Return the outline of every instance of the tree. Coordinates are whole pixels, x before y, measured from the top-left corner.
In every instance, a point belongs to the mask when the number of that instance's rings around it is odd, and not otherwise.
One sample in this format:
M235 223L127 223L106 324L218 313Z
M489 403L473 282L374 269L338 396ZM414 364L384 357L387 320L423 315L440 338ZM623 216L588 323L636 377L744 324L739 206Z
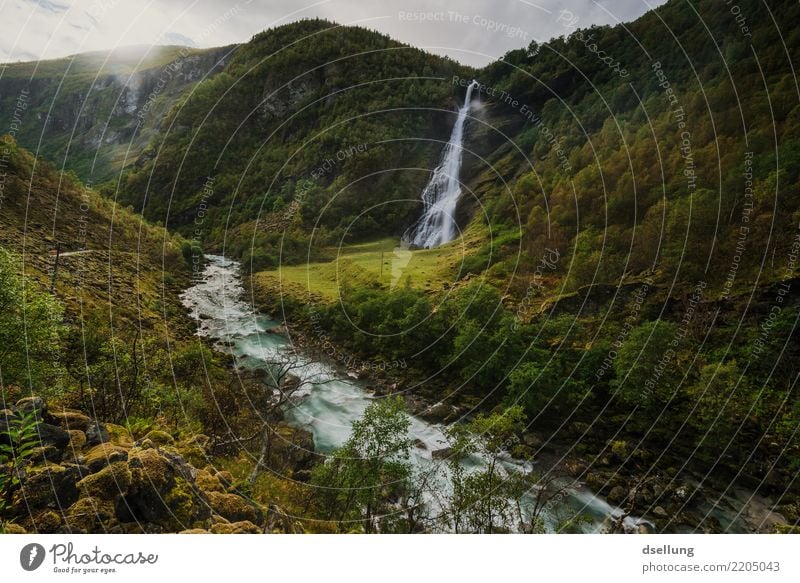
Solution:
M469 423L452 426L445 431L451 441L452 453L448 461L451 478L452 492L442 517L450 529L456 533L470 532L490 533L509 529L516 503L527 489L524 485L524 474L518 470L507 467L502 463L511 448L518 443L518 434L522 427L524 415L521 407L517 406L487 416L481 414ZM478 468L470 469L463 462L468 458L481 461Z
M507 374L508 367L516 361L521 353L520 336L513 323L512 316L503 308L501 295L496 289L485 284L473 283L456 292L452 300L444 303L441 310L442 320L452 327L446 342L436 349L440 352L440 365L453 367L454 372L464 381L468 381L482 387L491 388L503 382ZM445 350L451 341L450 350Z
M371 404L366 410L362 418L352 424L352 434L345 444L324 463L316 467L312 474L312 483L316 488L315 497L321 511L325 517L336 522L339 528L360 522L363 532L370 533L391 529L392 522L388 514L391 509L390 501L398 499L404 490L411 475L411 464L409 459L412 442L409 436L410 419L400 398L384 398Z
M627 403L652 408L658 408L671 399L681 378L680 368L675 366L678 356L675 344L678 330L674 324L661 320L644 323L633 329L627 339L618 351L614 366L616 376L614 383L620 398Z
M18 258L0 247L0 385L4 387L13 384L28 388L44 396L49 396L59 390L49 383L61 372L59 335L61 331L62 308L52 295L37 290L33 282L27 280L21 275Z
M291 403L296 392L313 379L300 377L307 364L305 360L293 353L287 353L274 360L267 363L267 375L265 381L259 385L266 389L265 394L256 395L254 401L261 424L260 432L261 438L261 447L259 457L251 473L250 480L251 484L255 482L262 467L266 465L271 456L275 423L285 412L286 407ZM312 382L321 382L316 379Z
M542 534L547 532L546 514L558 515L556 506L568 496L569 485L562 479L560 470L557 466L542 474L526 474L518 473L511 477L509 488L515 514L520 532L526 534ZM585 516L577 515L572 512L557 521L556 532L572 532L575 528L586 520Z
M530 350L526 361L512 371L510 375L510 386L507 401L524 406L527 413L532 416L537 416L546 409L553 412L562 410L573 405L585 392L585 383L580 380L563 353L556 353L551 357L549 353L543 350L534 348Z

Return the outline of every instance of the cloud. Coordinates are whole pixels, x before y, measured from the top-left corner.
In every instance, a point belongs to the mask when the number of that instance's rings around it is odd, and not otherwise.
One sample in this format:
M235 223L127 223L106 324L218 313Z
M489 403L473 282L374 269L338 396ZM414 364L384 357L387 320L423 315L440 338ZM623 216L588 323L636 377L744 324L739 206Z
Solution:
M176 45L189 47L193 47L197 46L193 39L177 32L172 31L162 34L158 41L158 44L165 45Z
M69 9L69 5L65 4L61 4L56 2L52 2L47 0L27 0L28 3L35 5L40 8L47 11L54 13L60 13L64 12Z
M385 0L379 2L356 0L241 0L222 4L216 0L144 0L138 3L127 0L6 0L0 31L0 60L5 62L34 58L52 58L88 51L143 44L182 44L208 47L243 42L264 29L305 17L322 17L344 24L357 24L383 32L400 41L451 57L466 64L481 66L511 50L525 46L532 40L545 41L566 32L557 19L560 10L568 10L577 16L580 27L631 20L647 10L649 5L642 0ZM654 7L664 2L657 0L648 3Z

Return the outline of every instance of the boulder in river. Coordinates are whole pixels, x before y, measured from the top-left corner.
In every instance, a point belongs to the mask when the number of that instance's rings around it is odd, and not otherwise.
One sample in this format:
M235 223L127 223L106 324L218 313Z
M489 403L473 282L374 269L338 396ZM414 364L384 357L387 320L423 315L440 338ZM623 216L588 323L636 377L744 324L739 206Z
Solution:
M620 504L625 500L627 496L627 492L623 486L618 485L612 488L607 497L609 502L616 504Z
M459 412L458 408L450 404L441 401L429 406L420 412L419 411L419 416L425 420L431 422L446 422L454 420L458 415Z
M453 453L453 449L450 447L443 448L432 451L432 458L438 460L445 460L451 457Z

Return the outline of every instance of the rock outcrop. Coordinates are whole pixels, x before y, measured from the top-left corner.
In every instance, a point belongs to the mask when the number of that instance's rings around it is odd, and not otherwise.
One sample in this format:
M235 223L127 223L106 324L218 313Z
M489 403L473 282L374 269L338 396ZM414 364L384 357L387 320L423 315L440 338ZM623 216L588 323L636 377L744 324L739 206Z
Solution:
M35 412L39 437L33 454L16 464L15 470L20 484L13 492L13 502L2 517L5 532L68 533L163 533L175 532L198 533L237 533L296 532L301 529L278 508L262 506L241 493L229 472L219 470L209 463L209 438L205 436L176 437L165 430L153 430L137 441L125 427L100 422L78 411L68 409L50 410L42 399L27 398L0 413L0 442L11 443L10 427L25 413Z

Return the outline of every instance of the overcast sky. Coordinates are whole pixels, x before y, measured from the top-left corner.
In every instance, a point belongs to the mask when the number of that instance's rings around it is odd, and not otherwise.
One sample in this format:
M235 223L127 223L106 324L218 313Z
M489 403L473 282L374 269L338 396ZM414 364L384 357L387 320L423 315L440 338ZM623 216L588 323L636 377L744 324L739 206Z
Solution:
M81 52L139 44L176 44L207 47L247 41L252 35L267 28L306 17L320 16L344 24L357 24L379 30L401 41L441 54L446 54L466 64L483 65L512 49L526 46L531 40L544 41L569 31L564 25L584 27L594 24L612 24L633 19L665 0L233 0L226 2L219 0L0 0L0 63L60 57Z

